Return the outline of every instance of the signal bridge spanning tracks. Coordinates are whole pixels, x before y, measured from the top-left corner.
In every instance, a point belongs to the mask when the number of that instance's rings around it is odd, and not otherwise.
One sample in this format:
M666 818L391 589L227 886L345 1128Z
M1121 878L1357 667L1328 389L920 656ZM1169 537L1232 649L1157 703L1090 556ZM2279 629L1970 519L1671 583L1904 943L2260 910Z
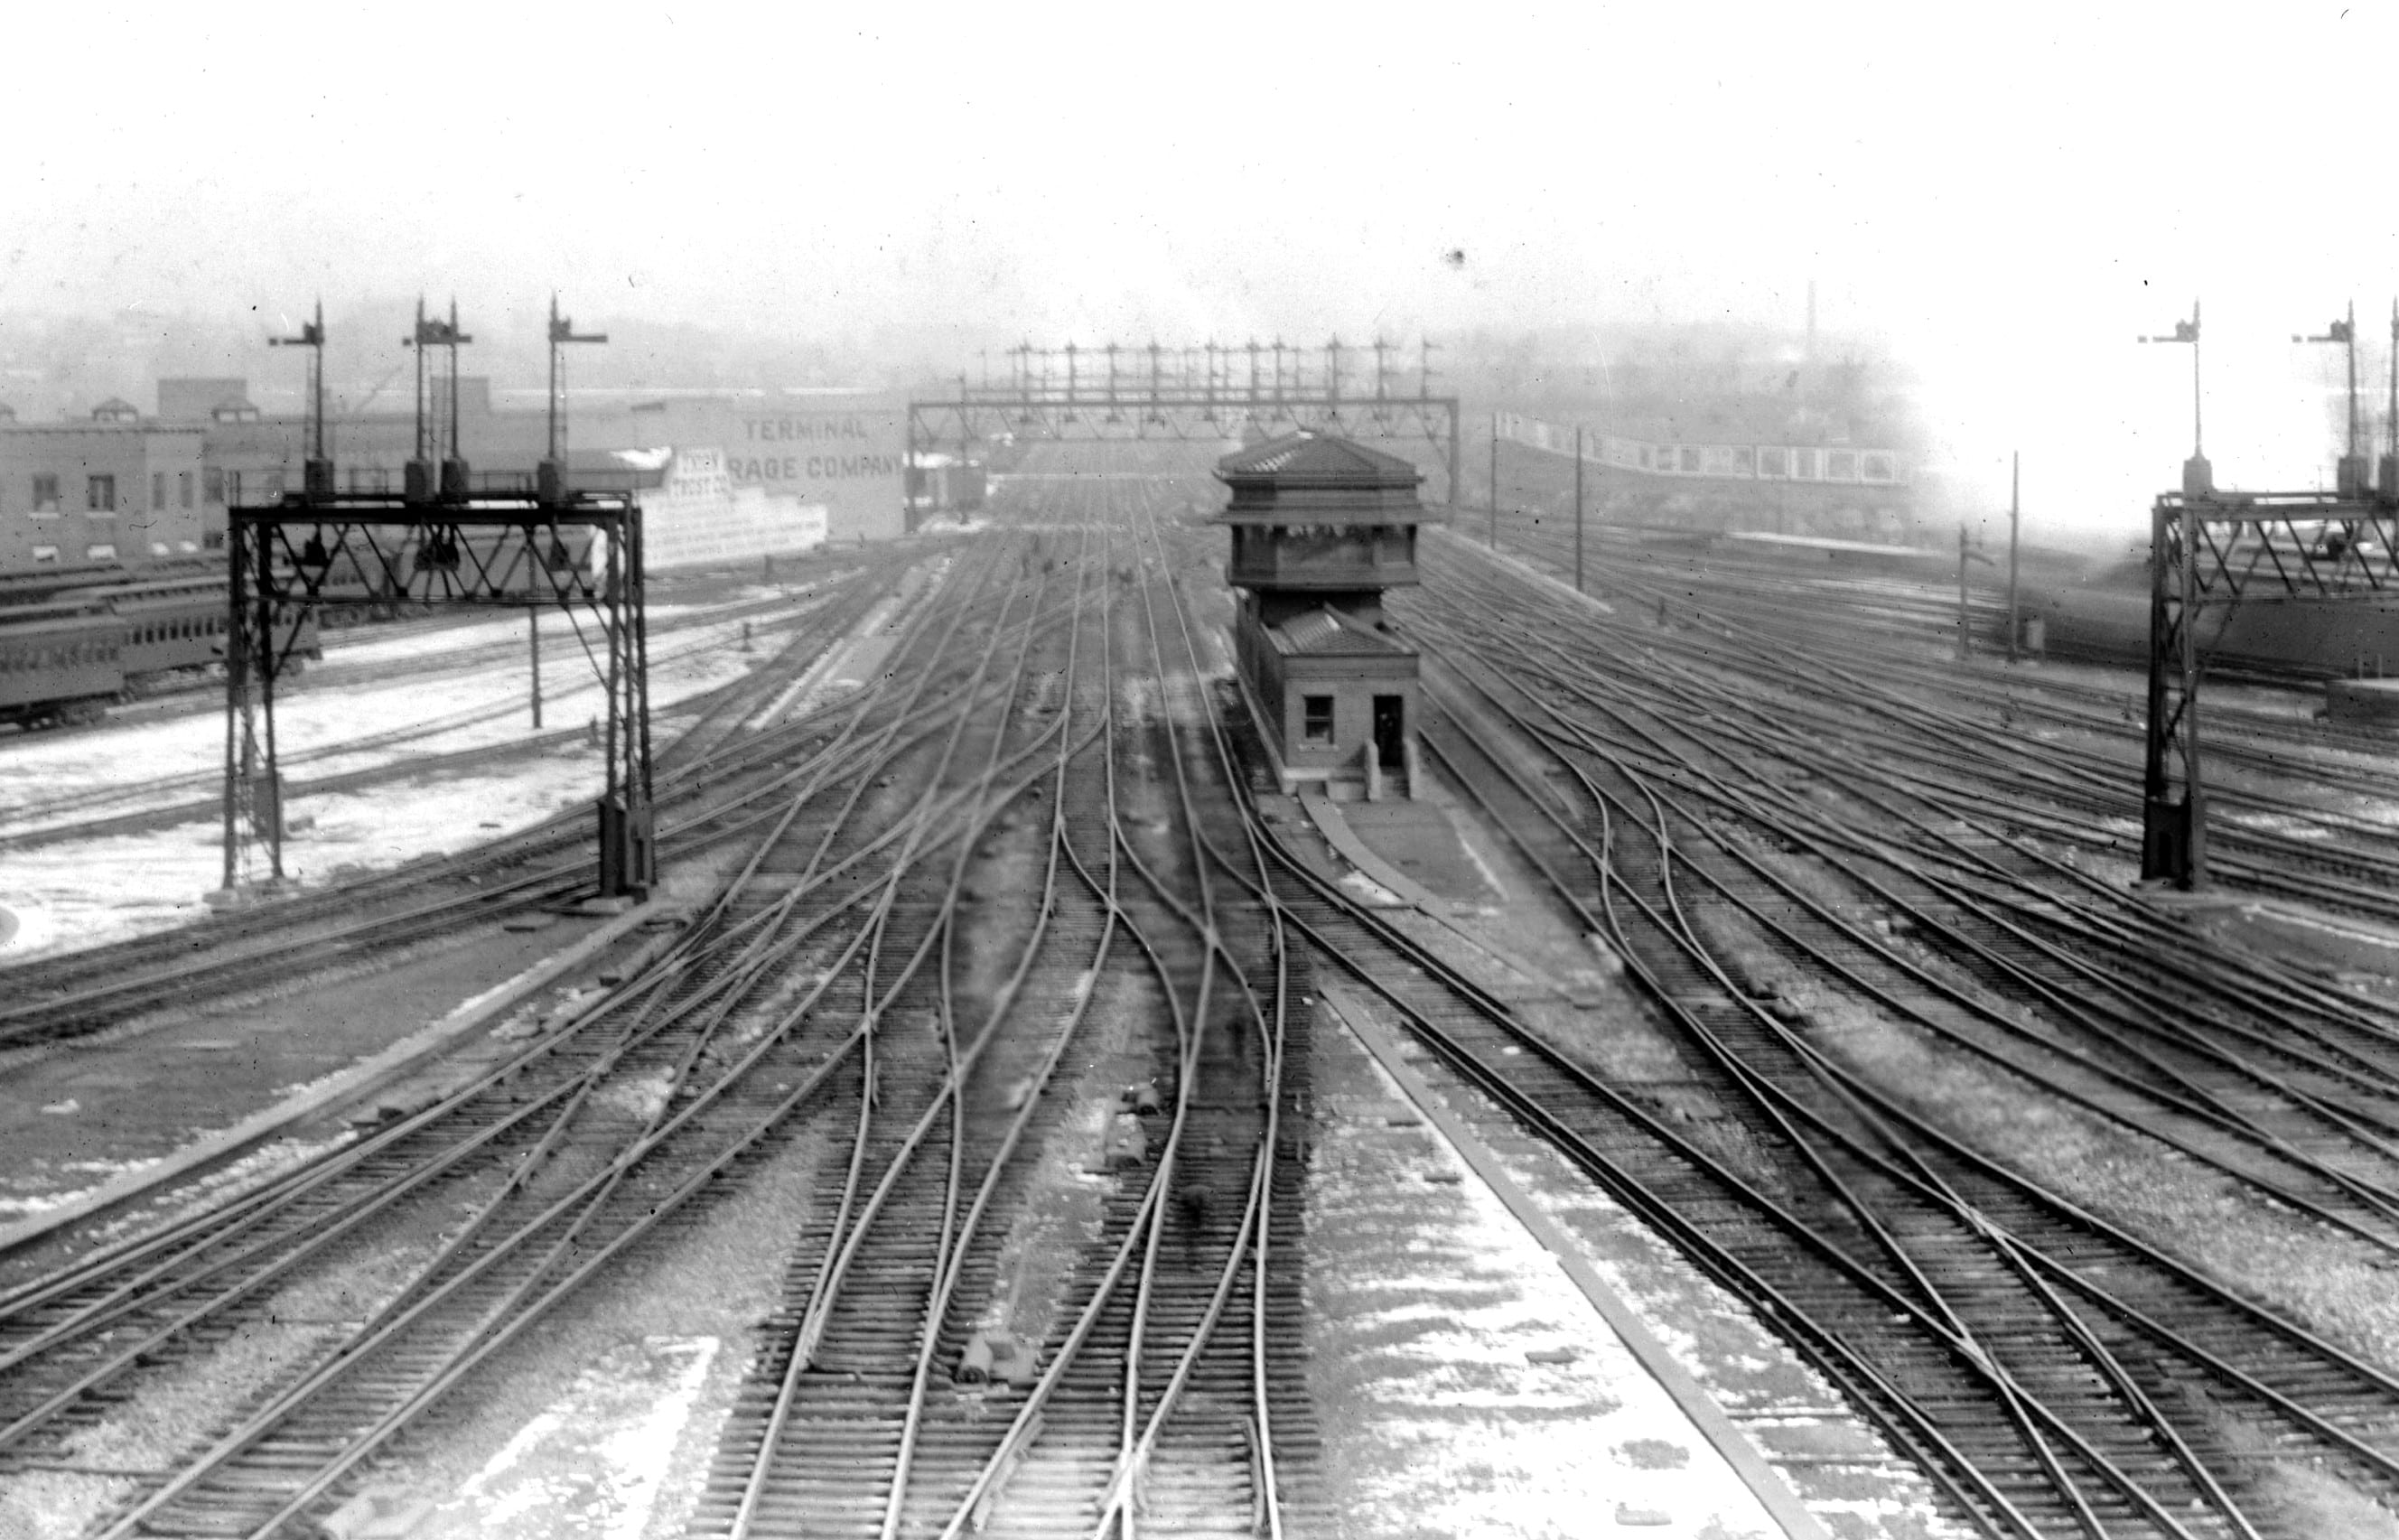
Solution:
M1280 344L1183 348L1118 346L1010 349L1008 379L958 380L955 396L910 400L905 431L908 464L952 446L963 459L980 444L1020 438L1087 442L1131 439L1221 439L1251 427L1270 434L1299 430L1322 431L1416 451L1439 468L1441 485L1427 488L1427 499L1457 507L1460 452L1459 407L1456 397L1431 395L1429 343L1410 393L1405 373L1389 367L1394 344L1346 346L1335 338L1318 350ZM1343 359L1373 353L1371 372L1360 358L1354 377L1345 375Z
M2254 597L2365 601L2399 594L2399 488L2386 473L2383 492L2347 496L2316 493L2235 493L2209 489L2202 472L2180 493L2162 493L2154 505L2151 613L2144 777L2142 876L2189 888L2204 885L2206 843L2198 709L2202 656L2201 622L2211 610L2220 615ZM2344 484L2362 486L2362 477L2343 476Z
M439 500L374 493L315 492L228 510L230 570L224 839L226 887L234 887L255 837L273 878L282 879L282 827L275 721L276 685L309 613L363 592L378 601L561 610L605 689L605 788L599 804L599 889L609 896L644 893L654 874L648 660L641 509L623 493L486 493ZM537 628L532 665L539 668ZM591 618L588 636L577 611Z

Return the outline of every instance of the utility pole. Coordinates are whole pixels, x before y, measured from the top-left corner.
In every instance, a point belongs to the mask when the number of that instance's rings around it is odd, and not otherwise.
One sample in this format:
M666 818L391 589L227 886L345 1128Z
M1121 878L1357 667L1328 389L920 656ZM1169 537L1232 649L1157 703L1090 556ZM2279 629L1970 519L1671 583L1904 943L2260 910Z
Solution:
M2345 498L2362 494L2365 466L2358 451L2358 410L2355 353L2354 309L2353 301L2349 304L2346 317L2330 321L2326 333L2313 336L2293 334L2293 344L2338 344L2345 347L2347 366L2347 420L2346 449L2338 468L2336 485L2338 494Z
M1575 466L1575 585L1578 594L1584 593L1585 508L1584 428L1579 424L1576 430Z
M412 501L429 500L434 491L432 437L427 412L427 355L435 333L426 315L423 293L419 294L413 331L403 344L414 350L414 432L412 459L407 463L404 478L405 496Z
M1971 641L1968 576L1969 545L1966 525L1961 521L1959 532L1959 592L1958 656L1962 662L1971 655Z
M2201 335L2201 304L2195 297L2190 321L2177 321L2171 334L2144 334L2136 340L2142 344L2188 344L2192 347L2194 445L2192 456L2185 463L2183 491L2186 496L2206 496L2212 492L2212 473L2203 453L2202 403Z
M2393 298L2391 325L2392 345L2390 356L2390 392L2386 416L2386 449L2379 466L2377 482L2380 500L2387 505L2399 500L2399 298Z
M459 347L474 340L460 330L455 295L451 299L449 321L440 337L449 353L448 427L448 452L441 462L440 489L444 501L464 501L469 494L469 474L461 441L460 403Z
M563 349L569 344L604 344L608 339L604 333L577 334L570 318L561 315L557 294L553 290L548 324L549 357L548 426L547 453L536 479L540 498L547 503L562 500L565 494L567 446L564 406L565 385Z
M324 348L326 335L320 297L316 303L313 320L303 325L297 336L268 338L268 346L304 346L311 349L308 381L308 414L303 483L304 496L312 501L326 497L334 491L334 475L327 446L325 411Z
M547 331L549 349L548 434L546 458L537 468L536 486L538 501L555 506L568 496L564 348L568 344L606 343L604 333L580 334L574 331L572 319L561 314L557 293L552 291ZM530 704L532 727L538 731L543 725L540 661L539 613L547 595L535 593L527 604L530 658ZM546 561L540 569L546 582L555 585L558 575ZM552 542L555 547L558 534L553 524Z
M2020 453L2012 452L2012 480L2007 619L2007 656L2010 663L2018 661L2019 612L2018 607L2018 578L2020 505Z
M1499 450L1499 413L1495 411L1492 415L1489 457L1490 500L1488 545L1496 551L1499 493L1498 463Z

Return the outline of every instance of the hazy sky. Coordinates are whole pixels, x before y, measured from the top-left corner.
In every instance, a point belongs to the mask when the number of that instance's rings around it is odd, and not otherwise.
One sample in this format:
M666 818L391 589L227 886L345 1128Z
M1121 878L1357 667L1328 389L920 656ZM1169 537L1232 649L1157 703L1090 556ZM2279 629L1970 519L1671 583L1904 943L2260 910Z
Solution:
M2223 477L2284 482L2311 475L2325 448L2313 390L2338 376L2333 352L2289 345L2356 297L2378 385L2399 266L2398 156L2372 106L2399 58L2392 5L2285 4L2231 19L2167 7L1955 7L1012 6L583 6L539 24L499 6L50 7L12 21L0 309L284 306L427 289L486 318L562 290L579 320L623 313L854 337L890 322L982 323L1040 339L1402 333L1644 318L1798 322L1812 275L1825 327L1882 333L1916 357L1958 461L1985 473L2024 447L2028 497L2052 515L2138 507L2189 450L2189 351L2134 346L2206 296L2211 449Z

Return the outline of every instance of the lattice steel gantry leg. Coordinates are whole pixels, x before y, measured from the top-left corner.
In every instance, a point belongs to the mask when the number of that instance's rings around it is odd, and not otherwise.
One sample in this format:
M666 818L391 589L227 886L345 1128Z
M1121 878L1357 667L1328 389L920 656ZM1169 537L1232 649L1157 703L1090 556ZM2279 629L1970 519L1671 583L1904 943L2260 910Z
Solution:
M630 509L607 546L603 616L608 652L607 782L598 807L599 889L603 896L645 898L657 877L647 688L646 622L639 511Z
M2163 880L2182 889L2199 889L2205 881L2204 808L2199 758L2197 617L2198 561L2197 516L2189 497L2160 497L2153 510L2150 616L2144 776L2141 874L2143 880Z
M264 846L269 882L283 879L281 785L276 750L273 687L280 658L276 642L274 581L268 539L260 527L229 518L226 732L225 772L223 811L223 891L231 896L246 882L256 845Z

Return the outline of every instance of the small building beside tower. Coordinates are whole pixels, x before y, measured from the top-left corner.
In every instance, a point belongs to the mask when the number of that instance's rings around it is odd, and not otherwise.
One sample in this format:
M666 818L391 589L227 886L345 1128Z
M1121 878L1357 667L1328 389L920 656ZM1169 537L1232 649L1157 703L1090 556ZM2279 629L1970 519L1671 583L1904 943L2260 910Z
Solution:
M1262 442L1220 459L1214 474L1231 490L1228 505L1214 520L1231 531L1227 581L1239 591L1235 636L1239 669L1285 792L1317 788L1336 798L1411 796L1418 775L1414 732L1420 695L1418 654L1384 626L1383 590L1418 583L1416 551L1418 526L1435 520L1418 497L1424 474L1405 460L1335 436L1303 433Z

